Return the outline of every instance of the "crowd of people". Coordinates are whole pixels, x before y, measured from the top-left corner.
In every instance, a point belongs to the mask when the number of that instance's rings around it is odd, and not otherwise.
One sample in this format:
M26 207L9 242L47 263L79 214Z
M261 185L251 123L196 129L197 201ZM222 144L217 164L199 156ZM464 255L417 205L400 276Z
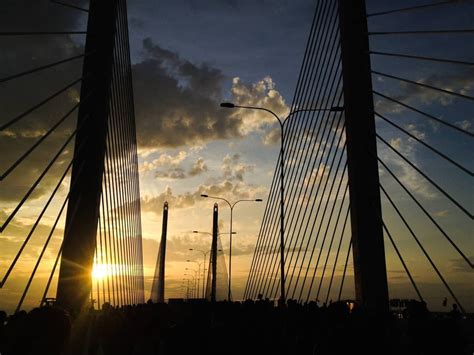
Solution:
M473 348L472 319L463 317L456 311L442 315L430 313L425 304L415 301L407 305L405 319L400 319L389 313L383 316L370 316L360 307L349 307L347 302L337 302L321 306L314 302L303 304L290 300L284 305L275 305L270 301L261 299L256 301L212 303L200 300L183 300L160 304L151 303L120 307L113 307L105 303L100 311L90 309L81 321L87 324L86 331L81 333L79 341L72 341L78 320L73 321L66 311L54 306L37 308L27 313L23 311L7 317L6 312L0 312L0 355L46 354L50 355L75 353L99 355L142 354L260 354L346 354L350 353L403 354L472 354Z

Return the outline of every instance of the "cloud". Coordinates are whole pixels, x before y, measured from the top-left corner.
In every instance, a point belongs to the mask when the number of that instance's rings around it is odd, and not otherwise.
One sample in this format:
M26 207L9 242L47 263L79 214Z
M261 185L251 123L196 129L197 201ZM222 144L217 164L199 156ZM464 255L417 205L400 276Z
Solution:
M224 79L223 72L206 64L195 64L183 59L176 53L160 47L148 38L143 41L143 49L145 60L133 66L134 91L139 145L143 147L174 147L197 144L211 140L233 138L240 137L239 127L242 121L237 117L231 116L229 111L219 107Z
M472 269L463 258L458 258L456 259L451 259L450 261L450 265L451 271L456 272L467 272L472 273ZM467 258L470 260L474 260L474 256L472 255Z
M197 159L189 171L188 175L192 177L200 175L205 172L208 171L208 168L204 161L205 160L201 157Z
M235 182L228 180L224 180L219 183L204 185L199 185L193 192L186 192L176 195L170 186L166 186L164 191L158 195L154 196L146 196L142 198L141 203L142 211L147 212L153 212L159 214L165 201L169 203L170 208L177 209L183 209L195 206L199 201L203 201L202 194L206 194L212 196L220 196L231 199L249 199L256 198L257 195L263 193L264 188L260 186L246 184L240 181Z
M185 179L187 176L185 172L182 168L172 168L172 169L164 171L157 171L155 174L155 178L159 178L178 179Z
M264 255L270 254L279 254L280 252L280 248L278 244L274 244L276 245L265 245L261 246L258 252ZM303 252L307 252L305 251L309 250L303 247L294 245L294 246L285 247L285 252L288 253L294 253L294 252L298 253Z
M449 211L447 210L440 210L442 211L438 211L432 214L435 215L433 216L444 218L442 217L447 217L449 215Z
M82 70L82 60L79 59L45 70L3 83L0 87L0 94L2 98L0 124L4 124L81 76ZM83 53L81 38L64 35L56 36L16 36L2 38L2 54L0 58L1 77L7 76ZM0 133L0 164L2 173L45 134L49 128L76 104L79 93L79 85L76 85L50 102L35 110L16 123ZM0 21L6 30L21 30L66 31L78 29L81 13L53 4L48 0L40 0L32 2L27 0L3 2L0 14ZM11 175L0 183L0 200L9 202L18 201L37 178L60 147L74 130L76 111L54 131ZM71 158L72 143L58 162L45 177L31 198L38 198L48 193L57 182L65 167L65 163Z
M278 127L275 128L270 130L264 135L263 139L263 143L266 145L271 145L279 143L281 138L281 129Z
M248 165L241 163L241 156L238 154L226 155L222 161L221 170L225 179L241 181L245 180L244 179L244 175L248 172L253 172L255 165Z
M456 72L440 74L436 73L422 79L415 80L416 82L425 84L449 91L466 95L473 91L474 87L474 68L464 68L464 70L457 70ZM388 95L399 101L407 104L419 102L425 105L430 105L434 103L439 103L444 106L450 105L454 101L454 96L419 86L403 82L399 82L398 88L400 93L396 94ZM382 113L399 113L405 110L405 108L391 101L376 96L375 107L376 111Z
M144 161L141 165L139 171L142 173L154 172L155 178L179 179L183 179L200 175L209 170L203 158L199 157L191 166L188 171L182 166L188 155L185 151L181 151L175 155L162 154L156 159L149 161Z
M423 132L420 130L418 128L415 124L408 124L406 127L407 131L408 131L414 136L420 140L424 140L426 136L425 132ZM412 140L414 139L410 138L408 139Z
M321 183L321 182L323 178L327 178L329 171L329 167L323 163L321 163L317 168L313 168L313 169L310 175L305 178L303 184L306 188L306 186L311 186L317 183Z
M134 91L139 144L141 150L159 147L172 147L200 145L205 142L222 139L240 138L275 122L271 115L260 111L223 109L219 105L223 100L225 77L222 71L205 63L196 64L182 58L175 52L166 49L153 42L149 37L143 40L143 53L145 60L133 66ZM289 110L281 95L275 88L275 82L268 76L253 84L244 83L240 78L233 78L230 94L232 101L238 104L261 106L268 108L280 115L286 114Z
M3 232L1 237L2 255L0 262L0 268L4 271L9 267L31 229L32 229L33 221L29 219L14 219ZM31 263L36 261L47 237L51 231L52 225L47 224L47 218L43 218L42 222L38 224L37 228L23 251L10 280L17 277L19 272L28 274L32 267ZM55 230L45 255L47 260L51 253L56 253L61 242L62 237L64 230L58 226ZM4 221L7 217L9 213L2 209L0 212L0 220Z
M426 199L433 199L438 197L438 194L434 191L429 182L418 174L418 172L391 151L388 147L380 146L379 151L381 159L386 163L393 166L391 169L406 187L411 191ZM416 150L413 139L404 139L400 137L389 139L389 144L393 147L417 167L421 167L416 155ZM416 125L412 125L411 130L416 130Z
M271 77L267 75L264 79L252 84L243 83L239 77L235 77L232 82L231 92L235 103L239 105L245 106L262 107L270 110L280 117L286 116L289 112L289 108L281 94L275 89L276 85ZM261 110L238 109L233 111L233 116L242 117L242 123L240 130L243 135L253 131L259 131L264 127L270 125L272 126L277 123L276 118L269 113Z
M234 257L238 256L251 255L254 253L255 248L255 244L239 244L234 242L232 248L232 256Z
M146 172L153 171L160 168L170 167L175 168L179 166L187 157L187 153L184 151L180 151L178 154L174 155L165 154L161 154L158 158L151 161L144 161L141 165L139 169L140 172Z
M472 125L471 121L467 120L462 120L464 121L459 121L455 122L455 125L463 129L464 130L472 132L470 129Z
M162 208L165 202L169 203L170 208L177 209L186 208L194 206L196 202L196 196L193 194L188 192L180 195L175 195L172 190L171 186L167 186L163 192L156 196L151 197L147 196L143 197L141 201L141 205L142 211L147 212L151 212L158 213Z

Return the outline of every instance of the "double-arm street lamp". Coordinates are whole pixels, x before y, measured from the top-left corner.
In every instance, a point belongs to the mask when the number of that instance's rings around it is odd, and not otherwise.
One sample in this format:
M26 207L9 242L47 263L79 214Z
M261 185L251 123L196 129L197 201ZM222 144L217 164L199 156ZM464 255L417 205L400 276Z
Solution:
M198 283L197 288L198 286L197 290L198 298L199 296L199 281L201 277L201 265L202 263L192 260L185 260L189 263L196 263L198 265L197 276ZM202 280L203 286L204 284L204 278ZM187 268L184 270L188 270ZM204 290L204 285L203 288ZM189 270L191 270L190 268ZM204 276L204 272L203 275Z
M190 268L186 268L184 269L188 271L192 271L195 273L195 277L197 285L197 289L196 294L197 292L197 297L199 297L199 291L200 273L200 266L201 264L197 262L189 260L185 260L188 262L193 262L198 264L198 270Z
M238 203L243 202L262 202L263 200L259 198L255 199L242 199L231 203L226 199L221 197L211 196L210 196L206 194L201 194L201 197L214 199L221 200L226 202L230 208L230 228L229 257L229 277L228 284L229 282L228 289L228 301L231 301L231 277L232 265L231 261L232 257L232 235L234 234L232 230L233 216L233 209Z
M195 284L196 280L194 276L190 274L185 273L184 276L187 276L192 278L191 283L191 287L192 285L191 290L192 298L194 298L195 290Z
M205 251L198 249L196 249L190 248L189 251L194 251L201 252L203 255L203 277L202 281L203 285L203 288L202 293L204 299L205 297L205 280L206 280L205 276L206 268L206 257L208 253L210 253L211 250ZM194 229L193 233L198 234L206 234L212 236L212 233L206 232L202 232L195 230ZM222 234L227 234L225 233L219 233L219 235ZM236 232L233 232L233 234L236 234ZM220 248L218 251L222 251ZM187 260L188 262L191 260Z
M285 289L285 276L284 235L284 167L285 162L284 155L284 131L285 123L288 122L289 118L295 114L301 112L312 112L319 111L340 112L344 111L344 107L337 106L329 108L322 108L300 109L290 112L287 117L282 119L275 113L271 110L266 108L260 107L246 106L238 105L231 103L225 102L220 104L221 107L226 108L238 108L254 110L259 110L267 112L274 116L279 123L281 136L280 143L280 270L280 276L281 280L280 284L281 288L280 293L280 298L283 304L286 302Z
M205 280L206 262L206 257L210 250L206 251L202 251L204 250L190 248L189 251L194 251L201 252L203 255L203 262L202 285L203 283L202 290L202 297L205 298ZM196 232L198 231L193 231Z
M184 278L181 280L186 281L186 299L189 299L189 281L191 281L187 278Z

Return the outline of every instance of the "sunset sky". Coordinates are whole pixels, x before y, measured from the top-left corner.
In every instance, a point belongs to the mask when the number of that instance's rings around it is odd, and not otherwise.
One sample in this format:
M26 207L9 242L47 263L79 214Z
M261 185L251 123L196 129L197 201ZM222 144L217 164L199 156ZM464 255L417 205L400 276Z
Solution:
M129 23L137 131L141 197L146 298L150 291L161 233L163 202L169 202L166 297L182 297L181 283L188 259L201 262L202 254L190 252L189 248L209 250L210 236L192 234L193 229L211 233L213 201L199 196L205 194L225 197L230 200L263 198L263 203L243 202L234 209L233 292L235 300L242 297L279 150L279 143L274 118L263 112L221 109L218 104L223 101L266 107L284 117L289 111L315 7L315 0L128 0ZM467 309L474 312L473 272L381 169L381 181L411 216L429 250ZM473 222L424 180L396 158L387 148L379 145L379 155L391 164L401 178L429 208L429 212L453 237L472 262L474 258ZM83 52L83 37L1 38L0 77ZM377 119L378 132L443 186L472 213L474 198L471 176L454 168L400 132ZM35 1L5 1L0 7L0 27L2 31L25 30L80 30L85 28L87 15L49 4L47 0ZM79 60L49 71L0 85L0 124L81 75L81 64ZM470 169L474 168L472 138L428 121L411 112L375 97L376 110L392 118L410 132ZM374 89L386 93L472 132L474 101L458 99L374 75ZM373 57L373 70L393 74L474 96L474 67ZM78 100L78 85L73 89L11 129L0 132L0 165L2 172ZM373 37L370 46L374 50L474 61L472 33L455 37ZM71 146L24 207L0 236L0 278L5 273L35 218L71 157ZM27 164L0 183L0 224L4 221L49 159L70 134L75 122L71 117L49 138L44 147L30 157ZM446 11L440 9L426 10L420 18L409 14L377 17L369 21L370 31L439 28L470 28L474 22L473 4L463 4ZM435 310L448 295L392 209L383 201L384 218L396 237L407 261ZM60 206L68 191L65 183L9 280L0 291L0 310L14 307ZM391 246L385 241L391 297L415 297ZM63 231L61 227L56 233L24 307L35 306L58 249ZM229 229L229 208L220 203L219 226L222 233ZM368 4L368 13L393 7L393 2L370 0ZM223 248L227 259L228 236L222 236ZM400 6L414 2L400 1Z

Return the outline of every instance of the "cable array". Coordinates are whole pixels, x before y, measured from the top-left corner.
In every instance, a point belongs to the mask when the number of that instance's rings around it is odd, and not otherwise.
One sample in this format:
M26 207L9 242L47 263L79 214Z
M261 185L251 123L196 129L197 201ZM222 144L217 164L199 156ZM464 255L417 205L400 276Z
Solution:
M140 202L138 175L138 167L136 138L129 42L128 37L126 2L121 0L118 4L113 70L110 98L104 174L100 212L100 219L94 266L100 276L93 285L93 294L100 309L104 302L119 306L129 304L144 303L144 286L141 235Z
M448 47L460 37L468 39L474 31L470 28L435 29L426 21L418 21L416 30L406 28L385 30L381 24L371 18L375 16L389 16L392 20L401 15L412 18L424 18L423 13L428 11L435 16L442 16L450 11L470 11L463 6L473 6L464 1L444 1L373 13L369 16L369 26L377 27L377 31L369 32L371 43L370 55L374 64L372 71L373 78L378 78L382 85L376 85L372 92L376 103L374 113L376 118L379 168L382 173L380 187L384 213L381 217L385 234L389 240L418 299L432 305L434 298L444 299L444 290L463 313L465 310L462 300L449 280L453 272L442 266L450 256L459 258L459 262L472 271L473 265L465 240L469 233L461 229L455 232L433 212L432 203L441 206L469 230L473 216L468 206L456 192L456 185L471 182L473 175L471 164L465 158L462 146L450 150L438 137L446 137L448 142L465 141L467 145L472 144L473 131L460 125L453 116L461 112L450 111L448 115L431 112L442 112L450 106L463 106L462 112L472 112L474 96L471 90L459 89L448 80L455 73L471 72L474 66L468 55L454 57L456 51ZM420 285L429 275L424 275L412 261L417 249L441 285L436 296L427 294ZM425 38L447 39L443 53L451 53L451 58L432 55L426 52L429 47L422 45ZM398 48L387 50L388 46L371 37L379 36L392 37L403 36L410 51L400 44ZM413 240L416 246L410 252L399 245L403 237ZM420 191L420 184L433 191L433 198L426 198ZM424 64L424 70L416 77L412 68ZM412 175L421 182L417 184L410 182L406 175ZM416 129L429 126L436 127L434 131ZM444 257L440 257L434 245L443 250ZM425 97L433 97L432 102L426 103ZM412 96L403 93L408 91L417 93ZM434 170L435 164L444 168ZM456 26L462 26L461 20Z
M117 17L112 81L109 107L107 143L97 240L94 259L93 286L91 297L99 308L105 301L118 306L144 302L144 289L137 151L130 55L126 1L121 0ZM72 168L75 163L73 156L75 136L89 116L75 129L70 130L70 126L75 124L77 111L94 93L93 89L63 113L56 114L59 118L43 130L36 140L13 160L0 168L0 184L12 184L17 175L32 168L32 160L39 153L51 156L47 162L35 162L34 180L20 196L0 223L0 232L8 238L2 239L1 244L9 238L21 238L14 233L25 213L35 205L38 212L27 226L28 231L19 242L19 248L12 255L0 280L0 292L8 292L9 287L4 287L14 278L15 272L27 272L25 284L18 290L19 298L13 310L19 311L23 308L44 303L52 292L58 263L61 257L63 228L69 197L67 190L73 187L84 173L81 166L76 181L69 181ZM37 120L42 117L40 112L46 105L51 106L70 101L71 95L78 90L84 78L89 77L87 72L76 78L52 93L44 95L41 91L36 95L41 96L31 107L20 109L19 113L0 122L0 132L8 136L23 129L33 114ZM69 65L80 65L82 60L87 57L93 58L97 53L81 53L27 70L22 70L0 78L0 85L13 83L19 79L26 80L32 75L54 75L51 70ZM47 36L88 34L83 31L12 32L0 32L0 36ZM77 11L88 14L88 10L54 0L50 6L61 5L67 11ZM46 179L54 179L53 173L59 175L53 183L46 183L47 197L36 200L39 187L43 187ZM65 135L65 139L55 148L51 149L51 141ZM80 151L87 143L87 139L75 150Z
M330 108L343 106L342 83L337 6L335 1L321 2L317 5L292 105L291 111L306 110L293 115L285 128L285 204L286 208L285 219L285 280L287 297L305 301L323 298L327 301L336 297L337 290L332 291L337 275L340 250L347 247L347 235L349 230L343 220L347 220L349 214L343 112L331 112ZM269 298L278 298L279 272L279 183L278 178L274 178L267 203L245 291L245 298L255 298L260 294ZM321 293L323 283L328 285L327 293ZM275 177L279 177L279 164L275 171Z
M472 55L452 57L403 51L403 42L385 40L391 37L416 40L421 43L419 38L441 36L445 39L472 35L472 28L434 29L420 21L391 22L383 19L387 16L418 16L424 12L462 11L465 1L443 1L383 11L368 11L370 50L367 54L375 64L372 70L373 79L374 117L376 124L377 151L366 152L378 159L383 213L372 218L381 222L387 242L387 252L394 252L394 261L387 259L389 286L395 293L400 293L391 282L390 269L399 262L418 300L428 302L437 297L444 298L443 288L464 313L463 300L448 279L452 273L439 265L448 261L448 252L458 257L461 264L471 271L473 267L466 241L473 217L470 207L460 195L456 184L473 180L472 164L467 157L473 134L469 123L461 124L445 113L450 105L463 107L455 113L472 112L472 86L456 87L456 83L443 83L450 78L472 74ZM344 118L342 113L316 110L343 106L342 97L343 90L337 1L317 1L315 12L290 112L310 108L315 111L295 113L285 130L285 250L285 281L287 297L303 302L314 300L324 302L353 296L352 286L344 281L350 270L352 244L349 220L350 215ZM272 299L279 298L279 250L279 183L280 167L277 163L245 290L244 297L253 299L260 295ZM431 277L427 272L419 270L415 249L400 246L400 240L412 239L440 285L439 295L427 295L420 284ZM441 204L446 205L461 226L454 232L432 209ZM444 142L466 142L453 147L416 129L415 122L432 128L438 137L449 137ZM413 77L417 65L425 65L424 70L436 65L436 76ZM416 28L385 28L387 23L416 23ZM423 197L416 185L422 183L434 191L431 197ZM432 249L434 243L446 253L445 260L440 260L439 252ZM429 164L436 161L443 164L442 173ZM423 163L413 152L422 152ZM406 176L416 176L416 184ZM425 109L427 99L432 110ZM450 174L455 181L443 176Z

